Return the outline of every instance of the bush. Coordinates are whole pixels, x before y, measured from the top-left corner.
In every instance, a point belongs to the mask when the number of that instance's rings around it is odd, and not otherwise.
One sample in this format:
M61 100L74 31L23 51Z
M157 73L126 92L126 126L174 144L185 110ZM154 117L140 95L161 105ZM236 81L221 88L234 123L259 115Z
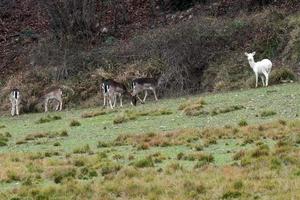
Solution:
M72 120L70 123L71 128L72 127L79 126L81 125L79 121L75 120Z
M105 115L106 113L106 111L93 111L95 112L90 112L84 113L80 116L83 118L90 118L102 115Z
M0 146L6 146L9 139L7 138L10 138L6 135L0 133Z
M76 147L73 151L73 153L77 154L92 153L90 146L88 144L81 147L77 148Z
M61 137L67 137L68 136L68 132L65 130L63 130L60 134Z
M287 68L280 68L272 70L270 77L270 84L278 84L283 82L296 81L297 77L296 79L297 76L291 69Z
M119 124L129 121L129 119L126 115L125 113L122 113L118 115L114 118L113 123L115 124Z
M52 145L55 146L60 146L62 145L58 142L56 142Z
M48 115L44 118L45 117L41 117L36 123L38 124L47 123L53 121L59 120L62 118L59 116L52 116Z
M248 124L246 120L242 120L237 124L242 127L243 126L247 126Z
M154 163L151 157L147 157L149 158L143 158L138 160L133 163L133 166L140 168L150 167L154 167Z
M69 178L74 178L76 175L76 170L72 168L67 169L61 170L61 169L54 172L52 176L53 176L53 178L54 182L58 184L62 182L64 179Z
M267 110L266 111L262 111L260 114L261 117L265 117L272 116L277 114L275 111Z
M252 151L251 156L255 158L261 157L264 156L268 156L269 154L269 147L267 145L261 144L263 145L259 145L256 149Z
M119 171L122 167L118 164L111 162L106 162L108 163L104 163L101 167L101 173L103 176L106 175L113 173L115 173Z
M229 191L223 194L222 199L234 199L239 198L242 194L240 192L236 191Z
M104 148L112 146L112 144L107 142L98 141L97 148Z

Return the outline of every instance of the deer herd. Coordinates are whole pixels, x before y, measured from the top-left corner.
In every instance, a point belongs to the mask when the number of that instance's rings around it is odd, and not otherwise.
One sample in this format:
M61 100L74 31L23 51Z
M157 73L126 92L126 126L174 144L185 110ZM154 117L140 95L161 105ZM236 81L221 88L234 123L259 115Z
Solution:
M158 101L156 90L160 84L160 81L153 78L137 78L132 81L132 91L127 90L126 86L123 84L115 81L111 79L106 79L102 81L101 88L103 96L103 106L110 106L111 109L115 108L117 103L117 98L119 98L121 108L123 105L122 99L124 95L128 95L131 99L131 104L136 106L138 100L143 104L144 104L148 95L148 91L152 91L154 95L156 101ZM251 53L244 53L247 57L250 66L253 70L255 74L256 80L255 87L258 87L258 77L260 77L262 82L263 86L268 86L269 78L271 72L272 66L272 62L268 59L264 59L258 62L255 62L254 59L255 52ZM55 87L48 90L44 93L40 99L44 104L44 111L48 113L48 105L50 101L57 102L55 111L62 111L63 101L62 94L63 96L63 89L70 90L73 94L74 92L70 87L64 86L59 87ZM10 92L9 98L11 103L11 116L19 115L20 111L21 97L21 93L19 89L15 88ZM143 92L146 94L142 100L138 95Z

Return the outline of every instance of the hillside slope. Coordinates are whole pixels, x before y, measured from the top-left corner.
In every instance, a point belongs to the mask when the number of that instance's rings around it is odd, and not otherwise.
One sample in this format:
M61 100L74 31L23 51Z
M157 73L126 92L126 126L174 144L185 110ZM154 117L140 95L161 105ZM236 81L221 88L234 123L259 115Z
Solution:
M94 108L51 113L27 114L14 118L0 117L1 132L0 137L0 168L0 199L14 198L74 198L74 192L79 199L112 199L116 198L127 199L153 198L158 199L186 199L193 198L215 199L237 197L245 199L283 197L300 197L296 189L299 185L299 155L300 107L300 95L299 84L288 84L278 86L217 94L198 96L194 96L175 99L164 99L157 102L149 102L136 108L127 105L114 111ZM290 189L286 191L284 185L288 184Z
M75 95L67 100L67 106L92 105L97 105L96 96L99 91L99 84L103 78L113 78L130 86L131 79L143 76L162 78L161 95L171 96L212 91L225 91L253 87L252 72L244 55L245 51L257 51L256 60L268 58L274 62L271 84L276 84L291 79L295 81L300 72L299 63L300 54L299 37L300 18L297 9L300 5L298 1L244 1L234 0L202 2L186 7L176 1L167 1L166 5L157 0L154 4L147 0L138 2L129 0L117 5L110 1L87 0L39 1L31 0L21 1L15 0L1 2L1 44L0 55L2 60L1 67L1 110L6 110L10 107L7 95L10 89L17 87L21 90L24 100L23 112L33 112L39 109L34 101L49 87L54 84L66 84L74 87Z

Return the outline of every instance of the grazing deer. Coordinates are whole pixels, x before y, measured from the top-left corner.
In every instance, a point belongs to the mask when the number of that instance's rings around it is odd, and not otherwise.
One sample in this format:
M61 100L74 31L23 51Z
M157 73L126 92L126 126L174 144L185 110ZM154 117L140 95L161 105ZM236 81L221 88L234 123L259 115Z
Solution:
M122 96L125 94L129 94L125 85L117 82L111 79L108 79L103 81L102 86L103 94L104 98L104 102L103 106L105 107L106 105L107 99L109 103L112 110L116 105L117 97L119 97L120 101L120 107L124 106L123 105L122 100Z
M255 52L251 53L245 53L246 57L247 56L249 63L255 74L256 78L256 89L258 85L258 76L260 76L263 84L263 86L268 86L269 78L269 76L271 72L272 66L272 62L268 59L264 59L258 62L255 62L254 59L254 55L257 53Z
M63 92L62 89L66 89L71 91L74 95L74 90L66 86L59 86L61 87L56 86L54 87L52 87L47 90L46 91L42 97L42 98L44 102L44 106L45 112L48 112L48 105L50 100L54 100L57 101L56 109L54 110L58 111L61 111L62 109L63 103L62 96Z
M19 115L19 106L21 101L21 97L20 92L19 90L15 88L15 89L12 90L10 94L11 110L11 114L12 116Z
M131 95L135 98L132 99L132 104L135 105L136 105L136 97L143 105L145 102L148 94L148 90L151 90L154 94L155 100L158 101L158 99L156 93L156 89L158 85L158 81L156 79L152 78L137 78L132 81L132 86L133 90ZM145 95L143 99L142 101L138 94L143 91L145 91Z

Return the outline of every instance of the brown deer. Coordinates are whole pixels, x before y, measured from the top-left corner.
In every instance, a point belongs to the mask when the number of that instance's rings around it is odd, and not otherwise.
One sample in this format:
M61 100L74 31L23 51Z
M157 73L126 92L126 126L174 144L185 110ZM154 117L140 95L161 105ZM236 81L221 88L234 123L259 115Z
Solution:
M43 99L45 112L48 112L48 105L50 100L55 100L57 103L55 111L61 111L63 106L63 98L62 100L63 90L61 89L66 89L71 91L74 95L74 91L70 87L64 86L54 86L45 91L42 97L41 96L42 101Z

